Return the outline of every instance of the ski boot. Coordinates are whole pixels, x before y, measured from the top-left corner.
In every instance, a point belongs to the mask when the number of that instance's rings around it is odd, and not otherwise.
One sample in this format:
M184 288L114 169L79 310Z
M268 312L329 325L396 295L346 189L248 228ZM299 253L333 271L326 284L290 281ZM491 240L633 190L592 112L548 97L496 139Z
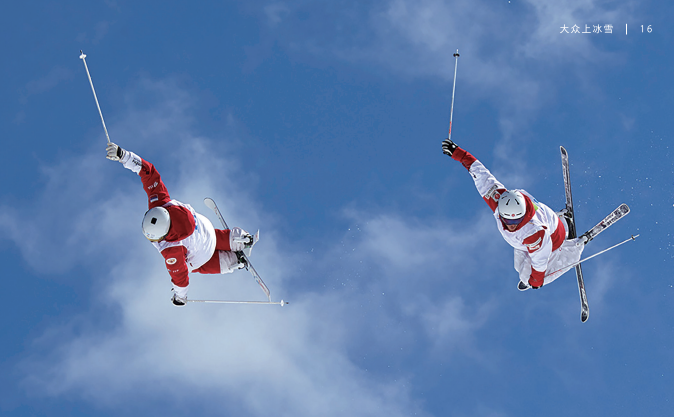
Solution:
M559 218L564 220L566 223L567 229L569 232L574 229L574 220L571 214L567 208L564 208L559 211L555 213Z
M584 246L594 238L590 236L590 232L588 231L579 237L579 238L582 242Z
M243 251L236 251L235 254L237 258L238 264L238 269L244 269L248 270L248 263L245 256Z
M259 234L260 234L259 230L254 234L256 235L249 235L249 238L247 242L245 242L243 251L248 258L251 255L252 249L259 239Z

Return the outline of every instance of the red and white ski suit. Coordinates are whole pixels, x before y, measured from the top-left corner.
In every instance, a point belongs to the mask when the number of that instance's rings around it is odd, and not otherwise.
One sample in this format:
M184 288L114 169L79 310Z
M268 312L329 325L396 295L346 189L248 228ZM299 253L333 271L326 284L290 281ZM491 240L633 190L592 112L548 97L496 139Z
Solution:
M183 298L187 295L189 283L189 272L195 272L205 274L213 274L228 273L233 271L233 266L239 264L236 260L236 255L231 252L230 243L230 229L223 230L215 229L208 219L195 211L190 205L171 199L167 190L158 172L153 165L132 152L126 151L121 161L124 167L131 170L139 175L148 198L148 210L157 207L164 207L169 213L171 222L168 233L160 242L151 242L164 258L166 267L172 279L173 288L177 295Z
M532 195L523 190L510 190L521 192L524 197L526 205L526 212L522 221L513 232L506 229L498 212L498 201L502 193L507 190L480 161L463 149L458 148L452 153L452 158L460 162L470 173L478 191L493 212L499 230L503 237L515 250L515 269L520 273L520 280L534 287L538 287L552 282L570 268L559 269L578 261L582 252L584 244L577 245L577 239L567 240L568 232L568 226L552 209L536 200ZM558 271L549 277L545 275Z

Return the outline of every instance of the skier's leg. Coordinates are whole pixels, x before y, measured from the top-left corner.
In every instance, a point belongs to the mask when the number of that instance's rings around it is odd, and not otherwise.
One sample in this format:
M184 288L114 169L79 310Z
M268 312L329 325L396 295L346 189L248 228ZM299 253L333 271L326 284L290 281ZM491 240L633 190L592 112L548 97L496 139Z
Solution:
M229 251L215 251L219 254L220 270L220 274L230 273L237 269L245 268L246 264L240 261L236 253Z
M228 251L216 250L211 258L203 265L199 268L193 271L194 272L204 274L223 274L230 273L237 269L245 267L244 263L239 262L237 256L234 252Z
M203 274L220 274L220 268L219 251L215 250L211 258L204 264L199 268L192 272ZM216 232L217 235L217 229Z
M216 240L216 244L215 248L217 254L217 251L231 251L230 244L230 230L215 229Z
M550 276L545 276L544 286L552 282L572 268L570 267L565 268L564 267L568 265L572 265L580 260L584 247L580 238L570 239L565 241L560 248L551 254L548 264L547 271L558 271ZM559 271L560 267L565 269Z
M234 228L226 230L215 229L216 239L216 250L225 251L241 251L254 245L255 241L254 237L246 231L235 226Z

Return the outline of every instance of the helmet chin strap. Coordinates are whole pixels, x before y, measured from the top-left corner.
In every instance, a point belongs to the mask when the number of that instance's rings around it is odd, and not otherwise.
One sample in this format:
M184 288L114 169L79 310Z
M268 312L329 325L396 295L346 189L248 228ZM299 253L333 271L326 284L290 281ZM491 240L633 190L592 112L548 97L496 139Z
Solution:
M144 235L148 241L149 240L151 242L159 242L165 239L165 238L168 234L168 233L164 235L157 239L152 239Z

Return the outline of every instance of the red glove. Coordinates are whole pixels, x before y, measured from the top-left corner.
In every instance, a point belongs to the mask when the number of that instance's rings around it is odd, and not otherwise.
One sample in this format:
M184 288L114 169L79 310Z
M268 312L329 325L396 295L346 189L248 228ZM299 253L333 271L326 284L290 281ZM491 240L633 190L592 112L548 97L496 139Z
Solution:
M528 281L529 284L533 289L537 289L544 285L544 273L541 273L532 269L532 273Z

